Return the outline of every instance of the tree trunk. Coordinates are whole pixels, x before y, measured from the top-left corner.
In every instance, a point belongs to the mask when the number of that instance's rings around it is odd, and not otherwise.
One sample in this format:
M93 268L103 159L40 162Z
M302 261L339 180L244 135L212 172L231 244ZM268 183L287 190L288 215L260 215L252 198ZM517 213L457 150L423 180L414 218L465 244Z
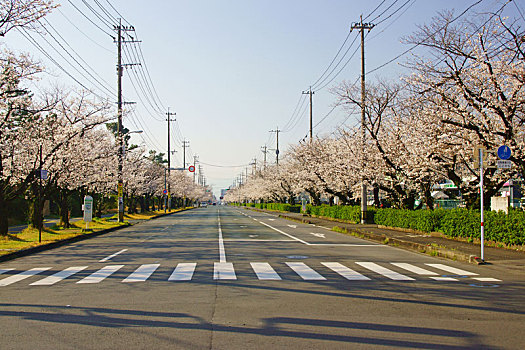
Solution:
M58 199L59 197L59 210L60 220L59 225L65 228L70 228L71 226L69 219L69 191L65 190L60 190L59 188L58 193L59 191Z
M379 188L376 183L375 185L374 183L373 188L374 207L379 208L381 204L380 205L379 194Z
M8 226L7 207L7 202L6 202L2 193L0 193L0 236L4 236L8 234Z

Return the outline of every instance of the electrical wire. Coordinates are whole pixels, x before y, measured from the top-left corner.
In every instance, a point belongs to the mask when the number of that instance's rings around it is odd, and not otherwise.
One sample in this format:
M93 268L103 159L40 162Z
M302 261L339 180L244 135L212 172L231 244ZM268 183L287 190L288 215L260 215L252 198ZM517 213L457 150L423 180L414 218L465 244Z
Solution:
M405 55L417 47L424 43L424 41L434 35L441 30L445 28L443 27L444 28L440 28L431 34L429 35L423 40L413 45L408 49L388 61L373 69L365 73L368 74L372 73L384 67L397 60L401 57ZM474 3L465 9L462 13L451 20L451 21L447 22L447 25L449 25L464 15L472 8L482 2L484 0L479 0ZM502 9L506 6L506 5L507 4L503 5Z

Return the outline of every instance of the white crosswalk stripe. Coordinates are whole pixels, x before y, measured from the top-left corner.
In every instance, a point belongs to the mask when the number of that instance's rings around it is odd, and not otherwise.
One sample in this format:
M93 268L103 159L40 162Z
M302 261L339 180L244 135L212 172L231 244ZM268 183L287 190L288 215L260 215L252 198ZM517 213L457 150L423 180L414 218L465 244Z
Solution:
M179 263L173 272L170 276L168 280L171 281L190 281L192 278L197 264L195 263Z
M314 270L305 264L301 262L286 262L286 264L304 280L326 280L326 278L322 276Z
M336 262L321 262L323 263L320 263L329 268L340 275L349 280L369 280L371 279L341 264Z
M123 265L111 265L104 267L81 280L76 283L81 284L91 284L98 283L105 279L117 271L121 268L125 266Z
M393 280L400 280L398 281L404 280L408 281L409 280L414 280L413 278L406 276L386 268L372 262L357 262L355 263L359 265Z
M6 269L0 269L0 274L2 274L6 272L12 271L13 269L14 268L10 268Z
M138 268L130 275L121 282L142 282L147 280L151 275L160 265L161 264L145 264L143 265L142 265Z
M0 286L6 286L25 279L40 273L48 270L52 268L50 267L40 267L38 268L34 268L6 278L0 280Z
M76 267L70 267L54 274L50 276L44 278L40 280L30 284L31 285L52 285L83 270L87 268L89 266L80 266Z
M447 265L441 264L434 264L426 263L425 265L433 267L442 270L458 275L473 276L479 274L452 267Z
M393 265L401 268L408 271L415 273L419 275L426 275L433 276L438 275L437 273L424 269L408 263L390 263Z
M302 262L284 262L287 266L295 272L303 281L322 281L328 279L320 273L322 266L329 269L348 281L369 281L373 279L361 271L352 269L352 263L394 281L411 281L416 279L385 267L384 265L389 264L395 267L412 273L420 279L425 278L441 282L456 282L466 278L481 282L503 282L499 279L491 277L481 277L476 273L460 269L443 264L435 264L425 263L426 266L450 273L452 275L444 275L412 263L394 262L380 264L372 262L348 262L344 264L337 262L320 262L309 264ZM29 284L33 286L47 286L56 284L88 268L88 266L72 266ZM247 263L215 262L213 266L213 280L237 280L236 269L245 267ZM274 263L273 267L269 262L249 262L250 266L258 280L281 281L283 277L273 268L283 263ZM157 271L161 264L143 264L138 267L120 282L145 282ZM125 266L126 265L108 265L75 282L81 284L93 284L101 282ZM167 281L192 281L198 264L194 263L178 263ZM14 274L0 279L0 286L7 286L21 281L51 269L51 267L38 267ZM0 274L7 274L15 269L5 268L0 270ZM202 265L205 270L207 265Z
M252 268L256 274L259 280L281 280L281 278L270 265L269 263L259 262L252 262L250 263Z
M214 277L212 277L216 280L235 280L237 279L234 268L232 263L222 262L215 262L214 265Z

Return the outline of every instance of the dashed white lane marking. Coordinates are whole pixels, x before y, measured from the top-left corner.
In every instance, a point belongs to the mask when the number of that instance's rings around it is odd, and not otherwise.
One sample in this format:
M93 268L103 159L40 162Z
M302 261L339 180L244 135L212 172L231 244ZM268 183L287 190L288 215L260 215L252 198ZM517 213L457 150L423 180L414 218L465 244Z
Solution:
M287 225L288 227L296 229L297 227L297 225Z
M138 268L131 274L125 279L121 282L142 282L147 280L151 275L160 265L161 264L145 264L143 265L142 265Z
M425 265L433 267L442 270L458 275L473 276L479 274L456 268L442 264L436 264L426 263Z
M192 279L197 263L179 263L171 275L168 280L171 281L188 281Z
M329 268L340 275L349 280L369 280L371 279L341 264L336 262L321 262L321 264Z
M30 284L31 285L52 285L63 280L64 279L69 277L87 268L89 266L79 266L75 267L70 267L63 270L52 275Z
M270 221L275 221L275 219L271 218L267 219Z
M301 262L286 262L286 264L304 280L326 280L326 278L322 276L314 270L309 267L305 264Z
M443 277L440 276L436 277L429 277L432 279L438 281L458 281L458 279L450 277Z
M218 262L220 263L215 262L214 265L214 279L217 280L235 280L237 279L234 268L232 263L222 262Z
M408 263L390 263L393 265L409 271L415 273L419 275L425 275L434 276L439 274L422 268L421 268Z
M6 286L11 284L25 279L40 273L48 270L52 268L50 267L41 267L37 268L34 268L6 278L0 280L0 286Z
M98 283L105 279L117 271L125 265L110 265L105 267L104 267L95 272L81 280L76 283L78 284L89 284Z
M403 275L372 262L357 262L355 263L359 265L393 280L414 280L413 278Z
M219 239L218 237L219 243L219 260L221 263L225 263L226 262L226 258L224 244L223 238L221 225L220 214L219 210L217 211L218 221L218 225Z
M119 251L100 260L98 261L101 262L105 262L122 253L126 252L129 249L123 249Z
M500 279L492 278L488 277L490 278L482 277L473 277L474 280L485 282L501 282L501 280Z
M250 262L251 266L258 278L258 279L263 280L281 280L281 278L270 265L269 263L254 262Z

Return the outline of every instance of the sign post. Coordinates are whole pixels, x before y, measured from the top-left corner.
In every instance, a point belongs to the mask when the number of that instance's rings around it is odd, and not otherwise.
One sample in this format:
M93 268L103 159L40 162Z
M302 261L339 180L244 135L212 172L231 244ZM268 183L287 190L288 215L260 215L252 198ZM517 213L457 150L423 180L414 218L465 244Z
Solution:
M480 176L480 203L481 225L481 230L480 234L481 244L481 261L484 261L484 208L483 185L483 174L484 176L483 167L483 161L484 155L483 153L484 149L480 147L479 149L478 147L478 157Z
M88 195L84 197L84 202L83 209L84 213L83 218L86 224L86 232L89 228L89 224L92 220L93 204L93 198Z

